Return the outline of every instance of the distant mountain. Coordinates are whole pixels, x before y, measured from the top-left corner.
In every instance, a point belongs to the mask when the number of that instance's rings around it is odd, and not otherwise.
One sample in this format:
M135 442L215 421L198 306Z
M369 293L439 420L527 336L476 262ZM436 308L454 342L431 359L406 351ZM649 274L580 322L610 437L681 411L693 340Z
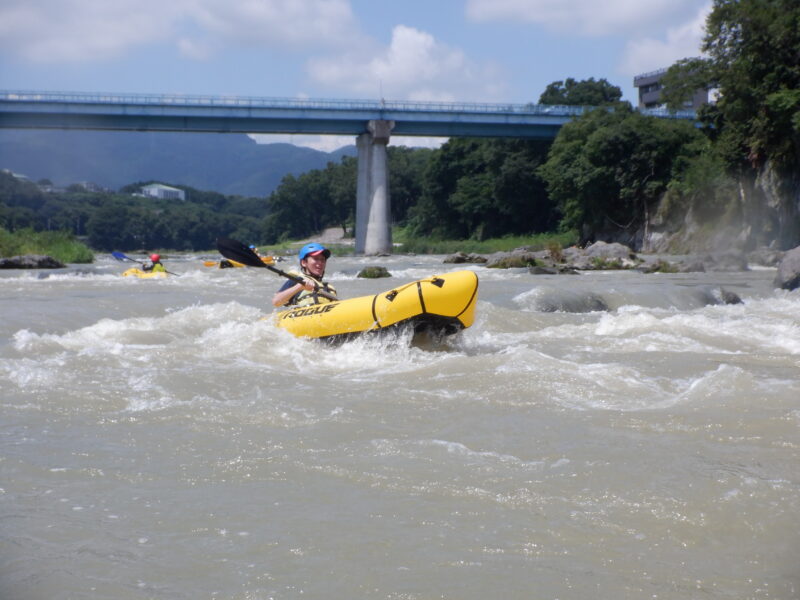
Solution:
M125 132L0 129L0 168L25 175L33 181L47 178L60 187L79 182L91 182L115 190L130 183L153 180L235 195L263 197L272 192L286 174L298 175L310 170L324 168L328 162L340 162L343 155L356 156L356 146L349 146L330 153L284 143L272 144L259 144L245 134L174 133L162 132Z

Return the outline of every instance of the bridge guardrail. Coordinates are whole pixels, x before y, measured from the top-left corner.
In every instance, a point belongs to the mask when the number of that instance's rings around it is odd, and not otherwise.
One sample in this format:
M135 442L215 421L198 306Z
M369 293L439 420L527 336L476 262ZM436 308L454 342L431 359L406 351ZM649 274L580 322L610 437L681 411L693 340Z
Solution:
M596 107L587 106L493 103L440 102L370 100L351 100L196 95L137 94L72 92L0 91L0 102L37 102L103 104L128 104L156 106L265 108L344 111L363 110L381 112L407 112L536 115L544 115L570 117L577 116ZM666 109L638 109L643 114L664 118L696 119L695 111L670 111Z

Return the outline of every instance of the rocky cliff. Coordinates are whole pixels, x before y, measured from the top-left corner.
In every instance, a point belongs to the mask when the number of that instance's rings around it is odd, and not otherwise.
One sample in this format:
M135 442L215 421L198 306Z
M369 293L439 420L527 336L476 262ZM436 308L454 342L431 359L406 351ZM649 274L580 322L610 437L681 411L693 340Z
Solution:
M637 234L641 250L648 252L662 252L685 253L719 251L732 248L747 252L764 247L784 251L800 244L800 172L780 172L770 163L766 163L754 177L725 182L716 189L689 199L677 198L669 193L665 194L653 215Z

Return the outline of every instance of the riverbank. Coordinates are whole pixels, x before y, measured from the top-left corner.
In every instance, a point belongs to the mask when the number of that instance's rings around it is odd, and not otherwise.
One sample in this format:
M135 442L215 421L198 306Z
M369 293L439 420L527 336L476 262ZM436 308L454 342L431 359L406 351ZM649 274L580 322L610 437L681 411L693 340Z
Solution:
M49 257L61 263L70 263L83 264L92 263L94 259L94 254L90 248L76 239L72 234L61 231L47 231L37 232L30 229L22 229L13 232L0 228L0 257L10 258L28 255Z
M393 254L426 255L446 255L460 252L482 254L498 252L506 252L522 247L537 250L548 248L565 247L575 244L578 238L577 232L549 233L526 236L508 236L483 240L441 240L409 236L403 228L394 228L392 233L393 245ZM328 246L335 255L347 255L354 251L355 239L344 232L341 227L325 228L319 234L300 240L293 240L277 245L266 245L259 248L262 253L282 255L294 254L300 246L310 242L318 242Z

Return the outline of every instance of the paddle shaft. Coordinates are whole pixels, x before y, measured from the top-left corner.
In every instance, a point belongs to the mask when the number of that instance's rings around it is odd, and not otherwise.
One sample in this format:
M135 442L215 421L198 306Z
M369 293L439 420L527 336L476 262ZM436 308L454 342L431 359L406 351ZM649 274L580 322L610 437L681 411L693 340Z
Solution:
M217 246L220 253L227 258L247 265L259 268L265 268L298 284L305 285L306 279L286 272L265 263L261 259L252 249L240 242L229 238L217 238ZM333 301L338 301L338 297L317 288L316 293L320 296Z

